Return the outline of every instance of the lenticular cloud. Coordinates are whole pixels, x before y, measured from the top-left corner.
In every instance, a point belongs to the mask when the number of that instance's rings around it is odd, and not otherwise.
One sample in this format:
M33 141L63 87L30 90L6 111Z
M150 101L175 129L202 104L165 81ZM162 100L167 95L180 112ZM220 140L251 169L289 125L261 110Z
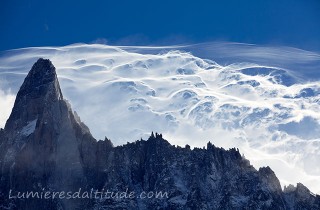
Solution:
M32 64L40 57L49 58L56 67L63 93L97 139L109 138L117 145L147 137L151 131L161 132L172 144L181 145L189 144L194 147L203 147L209 140L218 146L227 148L236 147L257 167L270 165L284 185L300 181L315 193L320 193L320 79L320 75L316 70L320 65L320 54L292 48L276 48L230 43L208 43L199 45L156 47L134 47L78 44L62 47L41 47L20 49L3 52L0 57L0 106L1 110L0 125L3 127L13 105L14 97Z

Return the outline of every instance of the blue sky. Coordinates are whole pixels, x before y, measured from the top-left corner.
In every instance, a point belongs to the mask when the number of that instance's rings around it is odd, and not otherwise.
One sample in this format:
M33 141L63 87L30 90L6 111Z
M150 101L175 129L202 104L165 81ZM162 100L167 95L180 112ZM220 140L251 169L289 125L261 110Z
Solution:
M140 0L113 0L80 1L70 0L43 1L35 0L2 0L0 4L0 50L33 46L64 45L80 42L91 43L96 42L125 45L157 45L206 42L211 41L224 41L239 42L269 45L285 45L304 49L320 51L320 0L226 0L216 1L212 0L184 1L164 0L160 1Z

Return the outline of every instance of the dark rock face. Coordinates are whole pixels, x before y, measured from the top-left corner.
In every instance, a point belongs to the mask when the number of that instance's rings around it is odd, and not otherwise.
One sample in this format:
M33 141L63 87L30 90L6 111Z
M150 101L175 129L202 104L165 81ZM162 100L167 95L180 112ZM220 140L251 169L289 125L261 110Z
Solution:
M75 190L86 183L85 168L83 165L87 163L89 153L81 154L82 146L86 146L85 150L90 148L96 142L89 132L88 128L77 119L72 112L69 104L63 99L54 66L49 60L39 59L34 65L26 78L17 95L13 110L7 122L4 130L5 136L1 143L0 149L2 154L1 169L1 189L11 189L15 191L40 191L43 189L58 190ZM38 205L38 201L34 200L26 201L18 200L14 202L21 209L37 209ZM40 201L41 205L48 208L53 208L57 204L54 202L44 201ZM71 209L79 204L72 202L62 202L62 206Z
M89 130L72 111L68 102L63 99L54 66L49 60L39 59L34 65L25 80L18 93L12 113L7 122L4 130L0 130L0 192L0 208L17 209L320 209L320 196L311 194L308 189L301 184L287 187L282 191L279 181L270 167L261 168L257 171L250 164L236 149L225 150L221 148L217 148L209 142L206 149L195 148L192 151L188 145L184 148L172 146L158 134L152 134L148 141L141 140L121 146L114 147L110 140L96 141L91 135ZM80 189L89 191L93 189L114 192L134 192L136 196L143 192L162 192L164 196L160 198L129 198L119 199L115 197L106 199L8 199L9 192L42 191L76 191Z

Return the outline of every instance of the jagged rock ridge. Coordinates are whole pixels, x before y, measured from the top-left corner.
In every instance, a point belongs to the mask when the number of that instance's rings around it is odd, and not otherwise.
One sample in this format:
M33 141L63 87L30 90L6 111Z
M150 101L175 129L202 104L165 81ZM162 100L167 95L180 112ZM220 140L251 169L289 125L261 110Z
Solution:
M14 107L4 129L0 131L0 154L1 178L0 185L1 189L0 202L1 208L18 209L320 209L320 196L311 194L309 190L300 183L296 187L290 186L282 191L279 181L270 167L261 168L257 171L250 164L236 149L225 150L208 143L207 148L203 149L196 148L192 150L188 146L184 148L172 146L158 134L152 135L147 141L141 140L121 146L114 147L110 140L97 141L93 138L88 129L72 111L67 101L63 99L55 69L51 62L45 59L39 59L32 68L18 92ZM107 189L113 191L133 191L137 193L144 191L159 191L168 192L168 198L162 199L108 199L104 200L92 199L55 199L51 200L35 199L8 199L8 190L19 191L40 191L44 189L55 191L76 191L80 188L85 189Z

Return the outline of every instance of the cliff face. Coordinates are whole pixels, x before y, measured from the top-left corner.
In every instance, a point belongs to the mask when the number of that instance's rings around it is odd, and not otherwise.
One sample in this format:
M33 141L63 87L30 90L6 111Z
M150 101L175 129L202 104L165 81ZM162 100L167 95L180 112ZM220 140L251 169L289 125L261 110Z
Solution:
M55 68L49 60L39 59L34 65L24 81L17 95L12 112L5 126L4 133L4 138L1 143L2 165L2 171L1 188L6 190L11 189L15 191L25 191L27 190L40 191L44 188L52 190L74 190L86 183L85 166L89 164L88 158L86 154L80 153L84 150L91 149L95 141L86 126L79 122L72 112L69 103L63 99L56 73ZM30 200L30 202L19 200L15 201L24 208L36 209L37 201ZM65 207L70 209L74 206L73 202L64 202ZM44 201L40 201L49 205L50 208L55 205L50 202ZM82 149L83 145L87 148Z
M320 196L312 195L308 189L299 183L296 187L290 186L282 191L279 181L272 170L268 167L257 170L250 165L249 161L242 157L237 149L232 149L227 151L208 143L207 149L195 149L176 147L171 145L158 134L153 135L146 141L142 140L115 148L109 140L97 141L92 137L89 130L72 111L68 102L63 99L54 66L49 60L39 59L32 68L18 92L14 107L4 129L0 131L0 154L1 178L0 183L1 191L0 198L1 208L18 209L192 209L320 209ZM117 192L135 192L135 196L143 192L161 192L168 194L162 198L133 198L119 199L115 198L107 199L8 199L9 191L68 191L77 192L80 188L84 190L96 189Z

